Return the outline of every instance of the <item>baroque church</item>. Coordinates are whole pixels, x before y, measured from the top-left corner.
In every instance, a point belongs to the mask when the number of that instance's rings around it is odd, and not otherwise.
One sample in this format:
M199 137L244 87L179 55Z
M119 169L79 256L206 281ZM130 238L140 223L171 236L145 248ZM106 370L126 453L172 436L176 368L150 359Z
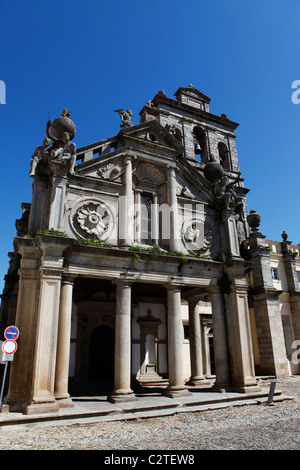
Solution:
M92 384L100 394L108 385L107 399L114 403L137 399L133 386L159 386L162 394L170 398L188 395L192 387L210 388L214 390L250 393L259 389L257 376L285 377L300 372L293 348L300 339L300 246L290 244L284 231L282 243L269 241L260 231L260 214L247 208L247 192L239 167L235 131L239 125L224 114L217 116L210 112L210 99L191 85L178 89L171 99L161 90L141 110L138 124L133 124L131 110L117 109L121 123L115 136L76 149L76 127L67 109L53 122L48 120L43 144L38 146L31 157L29 174L33 181L32 203L23 203L21 217L16 222L16 236L3 291L0 315L1 332L10 324L19 327L18 349L10 368L9 384L5 401L11 409L29 414L56 411L61 407L73 406L72 392L78 385L84 393Z

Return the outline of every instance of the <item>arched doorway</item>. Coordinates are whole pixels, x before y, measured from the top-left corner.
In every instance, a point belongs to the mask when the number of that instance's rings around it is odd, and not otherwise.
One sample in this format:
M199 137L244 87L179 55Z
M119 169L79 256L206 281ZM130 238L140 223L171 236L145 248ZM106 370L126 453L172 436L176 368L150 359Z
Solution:
M89 348L89 366L88 377L91 382L108 382L113 381L114 375L114 360L115 338L115 332L110 326L102 325L95 328L91 334Z

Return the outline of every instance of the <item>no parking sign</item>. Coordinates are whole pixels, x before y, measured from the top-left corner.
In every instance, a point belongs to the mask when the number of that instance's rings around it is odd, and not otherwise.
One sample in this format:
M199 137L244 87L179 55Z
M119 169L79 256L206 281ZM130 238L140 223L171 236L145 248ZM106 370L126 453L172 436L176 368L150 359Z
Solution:
M15 341L19 336L19 329L15 326L10 326L6 328L4 332L4 337L5 335L6 340L13 340Z

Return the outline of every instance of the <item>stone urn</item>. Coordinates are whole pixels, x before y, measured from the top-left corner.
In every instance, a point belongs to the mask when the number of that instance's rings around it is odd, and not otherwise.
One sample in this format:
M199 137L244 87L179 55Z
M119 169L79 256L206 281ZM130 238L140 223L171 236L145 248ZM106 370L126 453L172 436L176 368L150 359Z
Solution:
M261 215L254 210L251 210L249 215L247 217L247 221L253 233L254 232L258 232L258 228L260 225L261 219Z
M207 180L211 182L218 181L223 177L224 173L223 167L220 163L213 161L212 161L207 164L206 165L204 169L204 175Z

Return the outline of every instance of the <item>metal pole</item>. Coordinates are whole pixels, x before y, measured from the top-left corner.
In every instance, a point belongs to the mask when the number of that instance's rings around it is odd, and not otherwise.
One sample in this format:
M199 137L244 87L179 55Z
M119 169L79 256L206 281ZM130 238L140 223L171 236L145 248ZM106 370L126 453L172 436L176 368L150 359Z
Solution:
M269 405L272 404L274 394L276 385L276 380L272 379L270 379L270 388L269 393L268 400L267 404Z
M6 375L7 371L8 363L6 360L5 365L4 373L2 383L0 399L0 410L1 410L3 394L5 382Z

